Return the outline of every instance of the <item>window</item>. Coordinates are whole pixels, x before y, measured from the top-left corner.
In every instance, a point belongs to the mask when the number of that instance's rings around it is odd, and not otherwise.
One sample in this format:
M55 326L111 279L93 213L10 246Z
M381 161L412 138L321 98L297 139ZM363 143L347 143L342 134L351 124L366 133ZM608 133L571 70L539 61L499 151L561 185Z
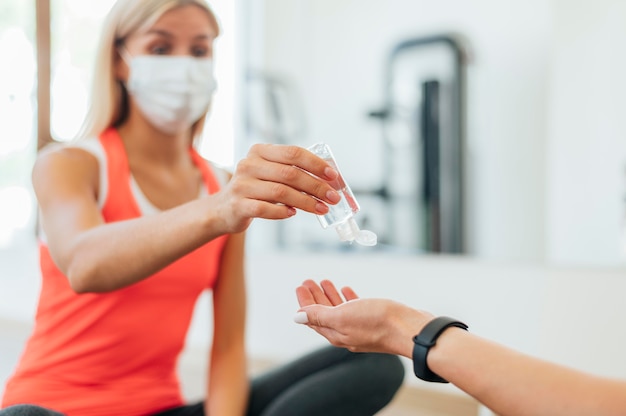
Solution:
M51 135L55 140L68 141L74 138L82 123L88 107L88 101L96 49L101 26L104 18L116 0L101 0L88 2L83 0L51 0L51 106L50 123Z
M36 68L34 3L21 0L3 0L0 4L0 51L3 63L0 67L0 125L2 129L0 136L0 248L17 243L27 232L34 223L34 200L30 185L30 172L34 158L36 128L35 112Z

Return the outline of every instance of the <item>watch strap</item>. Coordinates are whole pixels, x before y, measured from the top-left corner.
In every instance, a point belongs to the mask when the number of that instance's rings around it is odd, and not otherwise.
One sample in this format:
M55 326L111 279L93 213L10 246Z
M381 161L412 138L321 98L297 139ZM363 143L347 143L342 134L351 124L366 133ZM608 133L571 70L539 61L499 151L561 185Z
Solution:
M447 383L447 381L430 370L427 364L427 356L430 350L436 343L437 338L448 328L453 327L458 327L467 330L467 325L453 318L442 316L444 317L438 317L430 321L413 339L414 345L412 357L413 361L414 372L417 377L423 380L432 382Z

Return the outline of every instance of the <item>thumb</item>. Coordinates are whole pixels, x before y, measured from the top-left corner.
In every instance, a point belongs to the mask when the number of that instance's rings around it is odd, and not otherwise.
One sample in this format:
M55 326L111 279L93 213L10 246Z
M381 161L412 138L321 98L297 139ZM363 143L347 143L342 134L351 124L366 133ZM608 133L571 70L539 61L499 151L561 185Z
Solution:
M326 306L320 305L312 305L301 308L296 314L293 319L295 323L302 324L308 324L312 325L319 326L321 321L321 316L326 312L325 309L329 309L331 308Z
M306 311L300 310L302 311L299 311L295 314L293 319L295 323L302 324L306 324L309 322L308 317Z

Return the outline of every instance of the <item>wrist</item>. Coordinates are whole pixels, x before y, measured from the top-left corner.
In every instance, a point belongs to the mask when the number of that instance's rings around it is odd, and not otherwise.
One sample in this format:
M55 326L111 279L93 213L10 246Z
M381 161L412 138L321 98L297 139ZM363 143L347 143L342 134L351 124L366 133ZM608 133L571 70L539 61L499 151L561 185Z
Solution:
M205 235L209 238L209 240L232 232L227 221L228 215L227 209L223 208L222 200L216 195L207 195L195 201L202 206L197 211L200 216L201 225Z
M423 329L426 324L436 317L429 313L413 309L400 304L399 309L395 309L388 314L387 321L393 322L393 334L387 338L392 345L389 350L396 354L401 355L411 360L414 346L413 337Z
M447 329L438 339L436 345L430 349L427 359L427 364L432 371L438 374L446 373L446 376L450 374L450 370L452 359L456 359L459 355L466 351L468 347L468 337L474 337L471 333L466 330L459 328L452 327Z
M425 381L446 383L449 382L431 369L429 357L431 350L433 350L440 338L446 332L453 329L467 330L467 325L457 320L447 317L437 317L426 324L420 332L413 337L414 345L412 355L414 371L416 376Z

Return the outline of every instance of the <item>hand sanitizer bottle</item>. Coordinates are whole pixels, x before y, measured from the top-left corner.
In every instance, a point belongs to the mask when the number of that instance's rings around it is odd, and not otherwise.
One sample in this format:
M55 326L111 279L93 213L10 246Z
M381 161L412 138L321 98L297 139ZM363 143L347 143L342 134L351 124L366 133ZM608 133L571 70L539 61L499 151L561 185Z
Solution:
M329 213L317 216L320 223L323 228L334 227L341 241L356 242L362 245L369 246L373 246L377 244L377 235L371 231L365 230L360 230L353 216L359 212L360 208L356 198L347 184L344 180L333 155L328 145L324 143L318 143L311 146L307 149L327 162L339 173L339 176L329 184L341 194L341 199L336 205L329 205Z

